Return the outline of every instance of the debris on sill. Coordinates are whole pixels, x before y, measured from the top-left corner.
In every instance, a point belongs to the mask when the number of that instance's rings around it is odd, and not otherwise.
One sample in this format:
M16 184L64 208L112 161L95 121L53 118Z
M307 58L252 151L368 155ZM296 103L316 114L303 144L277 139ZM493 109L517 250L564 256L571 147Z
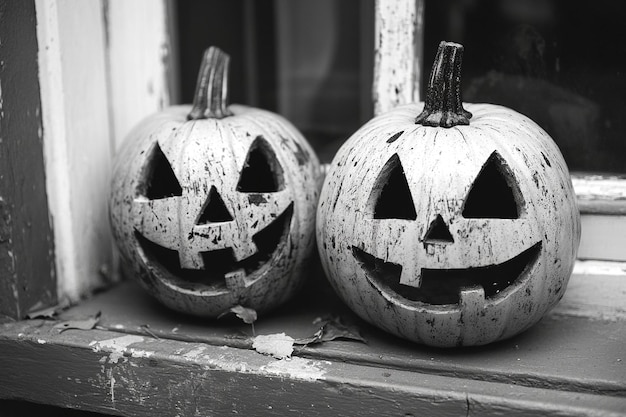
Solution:
M293 353L295 345L304 347L338 339L351 340L363 343L368 343L361 335L357 327L350 325L344 323L339 316L328 319L317 318L313 324L320 324L319 330L309 337L295 339L283 333L279 333L267 335L261 335L254 337L252 346L257 352L271 356L280 359L290 358Z
M59 330L59 333L72 329L85 330L90 330L96 327L100 320L101 313L99 310L95 315L88 317L84 319L73 320L69 320L57 323L52 327Z

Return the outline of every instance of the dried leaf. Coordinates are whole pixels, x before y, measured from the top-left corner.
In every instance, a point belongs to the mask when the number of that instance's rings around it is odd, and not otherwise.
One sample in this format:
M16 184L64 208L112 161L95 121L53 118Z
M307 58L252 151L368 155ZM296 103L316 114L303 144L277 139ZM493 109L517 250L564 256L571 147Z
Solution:
M257 320L257 312L253 309L244 307L240 305L232 307L218 316L218 319L229 313L233 313L245 323L251 325L253 337L255 334L254 322Z
M61 322L55 325L54 328L59 329L59 334L67 330L73 329L86 330L90 330L94 328L98 323L100 319L101 312L95 313L95 315L82 320L70 320Z
M364 343L368 342L361 336L359 331L356 326L346 324L342 322L341 318L336 317L325 320L319 320L322 324L319 330L313 335L311 337L296 339L294 344L301 345L308 345L331 341L337 339L342 339L358 341Z
M160 337L150 330L150 326L148 324L144 324L139 326L141 330L142 330L146 333L152 337L156 339L160 339Z
M244 307L240 305L232 307L218 316L220 318L229 313L233 313L245 323L248 324L253 324L257 319L257 312L253 309Z
M58 314L56 306L52 306L54 307L43 308L45 309L38 310L31 312L29 312L26 316L27 319L51 319Z
M45 308L38 308L43 304L39 301L35 306L34 305L26 316L27 319L54 319L59 313L67 308L70 304L68 299L65 299L58 304L54 306Z

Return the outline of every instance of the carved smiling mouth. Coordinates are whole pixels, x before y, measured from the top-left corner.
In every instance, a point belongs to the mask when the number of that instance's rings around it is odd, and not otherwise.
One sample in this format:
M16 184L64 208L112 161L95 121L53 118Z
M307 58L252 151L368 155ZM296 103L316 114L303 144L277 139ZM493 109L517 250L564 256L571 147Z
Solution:
M232 248L223 249L201 253L206 269L197 270L181 268L179 258L178 251L163 247L147 239L135 229L135 236L143 253L148 260L148 264L168 272L168 279L178 286L190 289L197 289L199 285L205 285L215 290L226 289L225 277L228 273L239 270L245 271L245 275L249 276L260 269L279 253L289 231L293 212L293 202L278 217L264 229L255 234L252 239L259 250L255 254L240 261L235 260Z
M503 295L503 291L508 289L512 290L521 284L523 279L535 264L542 247L542 243L538 242L515 257L498 265L463 269L432 269L422 268L422 278L420 287L416 288L399 283L402 266L397 264L381 260L356 247L352 247L353 255L365 272L366 276L370 283L383 293L395 293L402 297L411 301L418 301L433 305L459 304L461 291L468 288L479 286L483 288L486 299L495 299Z

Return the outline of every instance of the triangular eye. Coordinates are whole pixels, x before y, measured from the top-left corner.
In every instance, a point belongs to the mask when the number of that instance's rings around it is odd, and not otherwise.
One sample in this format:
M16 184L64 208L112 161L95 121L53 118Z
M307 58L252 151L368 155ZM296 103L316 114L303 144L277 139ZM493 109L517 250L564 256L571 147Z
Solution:
M158 143L156 143L147 168L145 188L145 196L149 199L153 200L182 195L182 188L167 158L161 149Z
M394 154L385 165L382 169L377 179L369 200L369 207L374 207L373 212L375 219L390 219L388 218L415 220L417 216L414 203L405 175L401 162L397 154Z
M224 222L233 220L232 216L226 207L220 195L214 186L212 186L204 207L196 223L199 225L215 222Z
M516 182L514 175L497 152L493 152L483 167L471 188L464 205L462 216L466 218L488 218L515 219L520 217L521 212L523 205L523 199Z
M251 145L237 186L237 191L244 192L275 192L284 188L283 171L271 147L262 136L258 136Z
M450 232L441 215L438 215L434 221L431 224L424 238L424 242L434 244L451 243L455 242Z

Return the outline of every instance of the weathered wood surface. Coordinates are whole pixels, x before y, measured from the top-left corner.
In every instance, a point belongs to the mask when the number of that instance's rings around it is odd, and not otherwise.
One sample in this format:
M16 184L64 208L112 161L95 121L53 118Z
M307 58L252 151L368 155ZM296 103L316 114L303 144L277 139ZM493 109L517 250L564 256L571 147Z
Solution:
M578 257L584 259L615 261L626 261L626 215L600 214L583 214L581 218L582 234Z
M574 272L563 300L552 310L555 314L613 321L626 321L626 270L626 262L578 261L575 265Z
M581 213L590 214L621 215L626 215L626 177L615 175L598 175L582 173L572 173L572 179L573 185L578 198Z
M168 71L171 54L167 40L166 9L167 0L134 2L97 0L87 2L72 0L35 0L39 58L43 128L42 138L49 209L54 231L54 253L58 275L58 298L70 298L73 302L116 279L117 267L108 223L107 202L113 153L129 129L143 117L169 104L167 91Z
M581 243L578 256L582 259L606 260L615 261L626 261L626 177L616 175L602 175L579 173L572 173L572 181L581 213L582 232Z
M509 341L475 349L435 349L420 347L383 334L353 317L327 292L308 292L281 311L257 322L257 334L284 332L297 336L314 330L311 320L321 314L335 313L356 321L369 345L337 341L302 349L291 359L279 360L254 352L246 343L249 326L230 320L209 323L167 311L132 283L127 283L63 314L63 318L80 318L99 310L102 314L101 328L89 331L68 330L60 334L51 322L36 320L3 325L0 329L0 365L4 372L0 384L0 398L12 398L120 415L222 415L230 412L248 415L283 415L290 412L306 415L469 415L475 414L572 416L579 415L626 415L626 366L622 360L626 331L621 323L550 316L528 332ZM326 306L315 301L325 296Z
M108 227L105 200L109 185L111 161L109 114L105 65L104 20L99 2L36 1L37 22L43 126L43 149L46 162L46 187L55 236L54 244L58 277L58 295L76 300L105 282L102 272L112 272L112 244Z
M56 303L56 278L54 260L53 234L50 223L45 183L44 160L41 144L42 140L42 111L38 78L36 24L34 0L16 2L1 2L0 7L0 321L5 316L21 319L32 308L41 308Z
M172 55L176 52L172 48L169 35L171 22L169 16L171 0L109 0L103 2L106 24L107 63L110 94L110 108L112 112L112 138L116 151L134 126L145 117L165 107L170 103L174 90L169 83L173 81L172 74L177 73Z
M336 342L300 349L297 354L321 360L337 360L405 370L527 386L606 395L626 395L626 353L623 348L626 338L625 316L621 305L605 306L603 316L591 315L592 307L581 302L582 295L592 293L595 283L607 282L603 276L576 276L572 277L572 294L567 294L556 309L531 329L509 340L481 347L445 349L430 348L404 341L380 331L360 320L342 304L327 285L308 288L289 304L255 323L256 334L268 334L284 332L295 338L310 336L317 330L314 319L330 315L340 316L350 323L354 323L368 341L367 345L351 342ZM64 313L62 319L80 319L102 311L101 326L111 331L147 336L153 334L164 339L174 339L189 342L200 342L218 346L226 345L243 349L251 347L251 330L249 326L234 320L207 321L172 312L156 302L133 283L126 283ZM618 296L613 301L619 303Z
M421 0L410 1L400 0L376 0L375 9L375 45L373 94L374 108L374 114L378 115L389 110L398 105L418 102L420 98L420 80L422 73L424 10L425 2Z

